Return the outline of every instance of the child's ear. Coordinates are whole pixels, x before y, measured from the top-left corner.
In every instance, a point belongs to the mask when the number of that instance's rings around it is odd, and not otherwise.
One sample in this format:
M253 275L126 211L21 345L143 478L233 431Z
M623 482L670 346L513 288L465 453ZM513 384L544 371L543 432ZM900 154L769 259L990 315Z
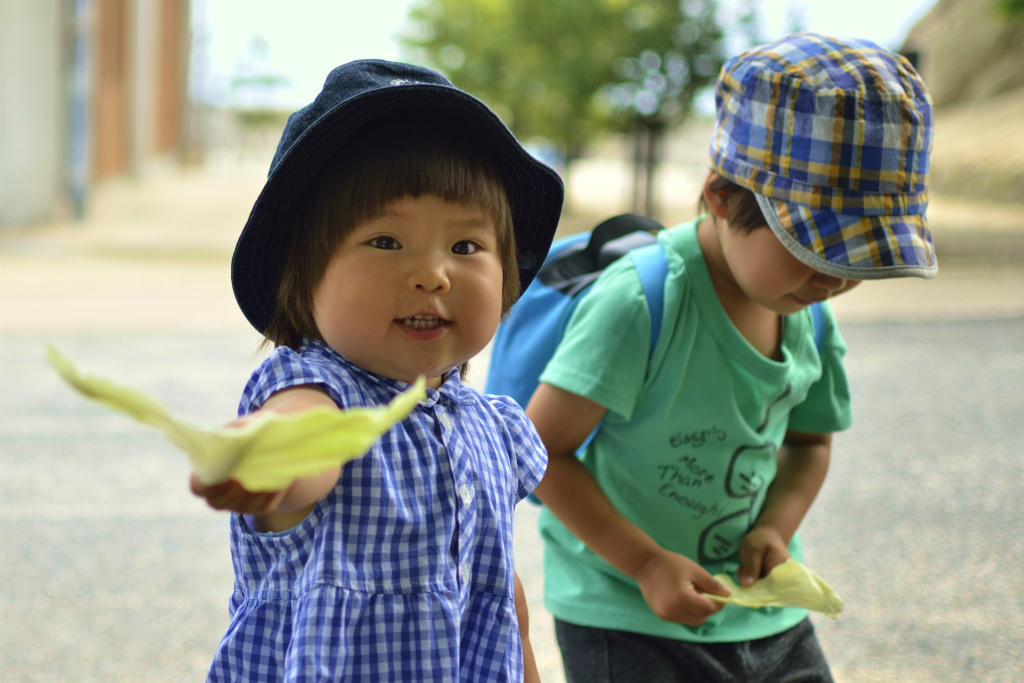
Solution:
M726 219L728 215L728 193L724 190L713 189L712 184L719 176L715 173L711 172L706 179L703 189L703 197L708 208L714 216L720 219Z

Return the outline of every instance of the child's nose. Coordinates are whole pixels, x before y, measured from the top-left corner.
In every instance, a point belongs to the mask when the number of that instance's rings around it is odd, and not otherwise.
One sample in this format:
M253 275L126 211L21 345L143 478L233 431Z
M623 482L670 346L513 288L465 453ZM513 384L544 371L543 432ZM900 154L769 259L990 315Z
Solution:
M813 284L819 288L833 291L841 289L845 287L848 281L847 279L819 272L816 272L811 279Z
M410 277L410 283L415 290L430 293L445 293L450 287L450 278L443 258L433 257L426 257L419 260L412 270Z
M818 272L811 279L812 284L820 290L827 291L827 296L832 297L850 290L861 282L860 280L840 277Z

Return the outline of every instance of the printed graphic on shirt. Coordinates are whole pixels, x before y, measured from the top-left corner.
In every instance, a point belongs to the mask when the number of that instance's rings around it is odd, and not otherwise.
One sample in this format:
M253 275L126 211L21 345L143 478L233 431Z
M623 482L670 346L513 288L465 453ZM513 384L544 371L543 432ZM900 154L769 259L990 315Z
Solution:
M691 519L698 521L709 515L720 516L723 511L717 503L709 504L705 501L706 496L703 492L712 488L716 479L715 474L701 464L701 459L688 451L674 461L657 465L658 494L688 511ZM674 434L670 441L684 444L686 437ZM698 449L706 442L694 443L690 440L691 448ZM713 427L723 440L726 432ZM696 433L702 434L709 430L704 430Z
M698 548L698 561L703 564L722 560L731 556L738 550L740 540L753 523L758 501L763 497L767 483L761 473L762 464L766 458L773 458L780 445L766 440L760 443L740 446L731 456L724 484L725 493L729 498L746 501L746 505L741 509L720 517L706 527L701 533ZM772 409L792 393L788 383L782 394L767 406L764 419L755 432L761 435L767 428Z

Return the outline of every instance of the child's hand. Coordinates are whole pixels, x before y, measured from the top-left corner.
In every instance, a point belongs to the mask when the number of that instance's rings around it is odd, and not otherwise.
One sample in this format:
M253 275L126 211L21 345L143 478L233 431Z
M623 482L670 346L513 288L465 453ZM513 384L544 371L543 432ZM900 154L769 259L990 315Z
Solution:
M210 507L216 510L227 510L245 514L262 515L275 511L288 490L287 488L276 492L251 492L242 487L237 481L231 480L211 485L203 484L194 472L190 478L190 488L193 494L204 499Z
M209 485L203 483L194 471L190 477L190 488L193 494L204 499L209 506L215 510L236 512L244 514L261 515L269 513L275 510L287 491L287 487L279 491L263 492L253 492L246 489L235 478ZM224 428L235 428L242 427L254 417L256 413L233 420L226 424Z
M699 626L711 615L722 609L724 605L711 600L701 594L705 592L725 596L731 592L699 565L682 555L667 550L663 550L644 563L635 576L645 600L655 614L661 619L691 626Z
M737 573L737 577L741 586L750 586L758 579L768 575L773 568L781 564L790 558L787 545L776 529L768 526L754 528L745 535L741 542L739 552L742 564Z

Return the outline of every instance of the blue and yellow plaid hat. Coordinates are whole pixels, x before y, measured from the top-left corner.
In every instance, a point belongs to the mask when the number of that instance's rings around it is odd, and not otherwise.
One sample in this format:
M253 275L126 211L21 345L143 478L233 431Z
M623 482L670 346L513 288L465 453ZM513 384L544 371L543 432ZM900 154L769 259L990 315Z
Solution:
M937 262L926 217L929 158L933 134L931 101L923 82L906 59L868 41L831 38L811 33L797 33L731 58L724 65L716 87L716 126L710 149L714 172L753 192L771 229L797 258L818 271L849 279L876 279L912 276L931 278L937 273Z

